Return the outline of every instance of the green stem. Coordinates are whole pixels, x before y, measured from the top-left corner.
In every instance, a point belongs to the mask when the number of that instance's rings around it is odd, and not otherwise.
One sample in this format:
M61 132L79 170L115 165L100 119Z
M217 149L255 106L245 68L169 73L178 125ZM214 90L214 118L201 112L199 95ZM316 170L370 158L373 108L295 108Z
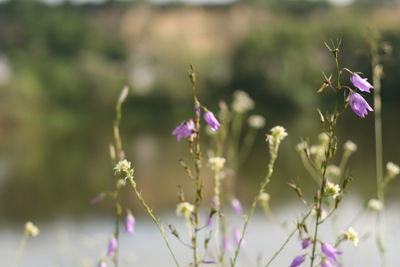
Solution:
M25 229L22 237L20 241L20 243L17 254L16 255L14 260L13 267L17 267L25 249L25 248L29 235Z

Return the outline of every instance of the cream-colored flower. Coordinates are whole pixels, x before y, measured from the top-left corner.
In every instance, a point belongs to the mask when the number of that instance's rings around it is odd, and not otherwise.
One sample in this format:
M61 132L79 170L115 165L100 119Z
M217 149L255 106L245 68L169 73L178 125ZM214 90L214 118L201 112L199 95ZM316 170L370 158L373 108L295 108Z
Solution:
M349 140L345 142L343 146L344 150L350 152L355 152L357 149L357 145L355 143L350 140Z
M324 144L328 144L329 140L329 136L324 132L322 133L320 133L318 137L318 138L320 142L320 143Z
M382 210L384 206L382 202L380 200L374 199L370 199L367 204L367 207L372 210L375 211L380 211Z
M335 200L339 195L341 190L339 185L338 184L330 183L332 182L327 182L325 189L325 193L329 195L333 195L332 196Z
M240 113L244 113L254 108L255 104L254 102L249 96L246 92L239 90L235 92L234 91L232 107L235 112Z
M221 157L213 157L209 158L208 162L210 166L213 171L220 170L224 167L226 161L225 158Z
M288 134L285 128L281 126L275 126L270 130L271 134L269 135L267 135L266 141L267 141L271 144L276 143L280 143Z
M355 247L356 246L357 248L359 241L358 234L352 227L348 227L350 228L345 232L343 236L344 236L344 239L349 241L353 243Z
M331 165L327 166L326 172L326 176L329 177L338 177L341 173L341 171L339 167L335 165Z
M116 166L114 168L115 172L118 173L122 173L127 172L130 168L131 170L131 162L127 161L129 160L124 159L124 160L118 162Z
M391 162L388 162L386 166L387 172L388 175L390 179L392 179L396 177L400 172L400 167L398 165Z
M259 129L263 127L264 127L265 123L265 118L263 116L259 115L251 115L248 119L248 123L250 127L254 128Z
M194 212L195 206L188 202L182 202L177 205L177 207L176 212L178 216L182 215L187 219L189 219L191 215Z
M29 235L34 237L38 235L39 233L40 232L38 227L31 222L29 221L25 223L25 232Z

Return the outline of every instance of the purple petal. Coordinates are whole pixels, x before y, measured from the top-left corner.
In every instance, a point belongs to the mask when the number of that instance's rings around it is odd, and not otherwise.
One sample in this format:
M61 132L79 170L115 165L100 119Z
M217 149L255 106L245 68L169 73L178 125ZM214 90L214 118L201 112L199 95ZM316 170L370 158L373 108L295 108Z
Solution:
M305 238L304 240L303 238L301 245L302 245L302 249L305 249L309 247L311 243L311 239L309 238Z
M242 237L242 233L237 227L234 231L234 238L237 245L241 244L239 245L243 246L245 245L245 241Z
M290 266L288 267L296 267L301 265L305 260L306 255L302 255L295 257Z
M177 141L179 142L184 138L186 138L193 134L193 133L195 130L195 126L193 120L189 120L183 122L175 128L172 134L177 136Z
M229 251L233 250L233 248L232 244L227 237L224 237L223 240L223 248L225 251Z
M98 265L98 267L107 267L106 263L104 261L100 261Z
M350 78L351 81L355 87L362 91L370 93L370 89L374 87L367 81L367 78L363 78L358 75L357 73L353 73L353 74Z
M125 231L128 233L132 233L132 235L135 231L135 219L133 215L129 213L128 214L125 219Z
M231 205L233 210L235 214L240 215L244 214L243 213L243 211L240 201L237 199L232 199L231 201Z
M113 236L110 240L109 242L107 256L111 258L113 258L115 255L116 250L118 245L118 243L115 237Z
M203 263L206 264L213 264L217 263L217 261L209 259L208 260L204 260Z
M221 126L221 125L218 121L214 115L211 111L206 111L204 115L204 118L213 131L217 131Z
M326 259L323 263L322 261L321 267L336 267L332 264L331 263L331 262L327 260Z
M336 255L339 255L343 253L344 252L339 251L333 247L329 244L327 243L323 243L321 248L323 253L325 254L328 259L335 263L337 262Z
M373 110L361 95L357 93L352 93L349 98L349 101L351 109L359 116L362 118L364 118L368 113L368 111L373 111Z

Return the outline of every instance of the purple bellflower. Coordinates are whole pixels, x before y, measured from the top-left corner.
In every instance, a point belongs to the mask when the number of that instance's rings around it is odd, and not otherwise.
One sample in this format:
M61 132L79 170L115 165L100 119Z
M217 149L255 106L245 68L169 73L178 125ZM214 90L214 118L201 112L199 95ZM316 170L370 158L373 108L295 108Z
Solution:
M339 251L333 247L329 244L327 243L323 243L321 248L323 253L325 254L328 259L334 263L336 263L337 262L336 255L339 255L343 253L344 252Z
M115 237L116 236L112 236L110 240L108 245L108 249L107 256L111 258L113 258L115 255L116 250L118 246L118 243Z
M206 264L216 264L217 262L217 261L210 259L206 259L208 260L204 260L203 263Z
M195 130L195 126L193 120L186 120L188 121L183 121L180 125L176 127L172 133L174 135L176 135L177 139L178 143L179 142L184 138L188 138Z
M326 260L322 262L321 267L335 267L330 261Z
M212 112L207 110L204 114L204 118L207 123L211 128L214 131L218 131L221 126L221 125L216 118Z
M236 228L234 231L234 238L237 245L245 246L246 243L244 239L243 238L243 237L242 233L240 229Z
M360 117L363 118L368 114L368 111L373 111L373 110L370 106L360 94L356 93L351 93L350 98L349 96L349 101L351 109Z
M301 265L305 260L306 255L302 255L295 257L290 266L288 267L296 267Z
M309 237L304 239L303 238L301 245L303 250L304 249L305 249L309 247L311 243L311 239Z
M231 201L231 205L233 210L235 214L240 215L244 214L243 213L243 211L240 201L237 199L232 199Z
M367 78L363 78L358 75L357 73L353 73L350 79L354 86L360 90L361 91L370 93L370 89L374 87L367 81Z
M125 231L128 233L133 233L131 234L135 233L135 219L131 212L129 210L128 213L125 219Z

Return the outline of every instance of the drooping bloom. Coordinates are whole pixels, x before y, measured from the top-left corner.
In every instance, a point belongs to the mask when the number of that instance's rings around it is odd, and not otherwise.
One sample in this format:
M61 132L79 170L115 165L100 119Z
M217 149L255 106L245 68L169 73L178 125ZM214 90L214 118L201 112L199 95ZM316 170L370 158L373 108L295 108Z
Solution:
M305 260L306 255L302 255L295 257L290 266L288 267L296 267L301 265Z
M328 259L335 263L337 262L336 255L339 255L343 253L344 252L339 251L333 247L329 244L327 243L323 243L321 248L323 253L325 254Z
M221 126L221 125L218 121L214 115L211 111L206 111L204 114L204 118L207 123L211 128L213 131L217 131Z
M178 143L179 142L184 138L186 138L190 136L195 130L195 126L193 120L186 120L188 121L183 121L180 125L176 127L172 133L174 135L176 135L177 139Z
M116 250L118 246L118 243L115 237L116 236L112 236L110 240L108 245L108 249L107 256L111 258L113 258L115 255Z
M243 213L243 211L240 201L237 199L232 199L231 201L231 205L233 210L235 214L240 215L244 214Z
M331 263L331 262L327 260L326 259L323 263L322 261L321 267L336 267L332 264Z
M309 237L304 239L303 238L301 245L302 245L302 249L305 249L309 247L311 243L311 239Z
M240 229L236 228L234 231L234 238L237 245L239 245L244 246L246 242L245 241L243 238L243 237L242 233Z
M373 88L374 88L367 80L367 78L363 78L358 75L357 73L353 73L353 74L350 78L351 81L355 87L362 91L370 93L370 89Z
M135 219L131 212L129 210L125 219L125 231L128 233L135 233Z
M373 110L370 106L360 94L356 93L352 93L349 98L349 101L351 109L359 116L362 118L364 118L368 113L368 111L373 111Z

